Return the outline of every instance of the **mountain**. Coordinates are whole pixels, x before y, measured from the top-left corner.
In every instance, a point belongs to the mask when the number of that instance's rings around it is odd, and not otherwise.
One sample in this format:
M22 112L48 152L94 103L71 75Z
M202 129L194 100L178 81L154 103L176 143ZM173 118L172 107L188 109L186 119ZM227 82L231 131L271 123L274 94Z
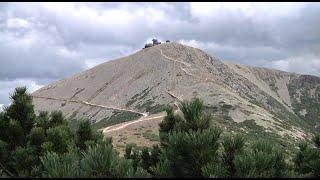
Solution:
M102 128L122 122L148 117L153 114L162 112L167 104L175 105L177 102L198 97L203 100L207 111L213 114L214 118L213 124L224 127L226 131L250 134L250 138L268 138L279 142L286 146L300 139L309 139L313 133L320 130L320 78L315 76L298 74L265 68L246 66L223 61L209 55L199 49L173 42L169 42L141 50L129 56L103 63L93 68L56 82L42 88L32 94L36 111L46 111L61 110L74 124L79 119L84 117L89 118L96 128Z

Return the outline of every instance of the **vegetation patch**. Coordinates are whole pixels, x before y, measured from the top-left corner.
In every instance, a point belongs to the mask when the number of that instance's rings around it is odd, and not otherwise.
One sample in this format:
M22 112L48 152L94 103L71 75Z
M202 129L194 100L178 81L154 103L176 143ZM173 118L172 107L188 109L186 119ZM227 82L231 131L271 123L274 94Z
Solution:
M264 106L265 105L261 102L256 100L251 100L253 99L249 100L249 102L263 108Z
M71 120L73 120L75 116L80 112L78 111L74 111L70 117L68 118Z
M117 124L133 120L137 119L142 116L140 114L124 111L115 111L112 113L114 113L111 117L105 118L96 123L93 124L93 128L98 129L106 127Z
M151 132L153 131L150 130L145 131L142 135L143 137L151 141L155 141L158 142L160 140L158 135L157 135Z
M231 110L232 110L236 109L231 105L227 104L223 104L221 107L222 111L227 113Z
M289 93L291 98L293 109L296 115L301 119L308 123L311 126L309 127L313 132L317 132L320 131L320 86L316 87L312 86L302 86L302 82L294 82L296 83L291 83L289 86ZM306 108L306 114L303 115L299 112ZM310 93L313 88L315 92L314 96Z
M144 76L148 74L148 71L144 71L133 79L137 80Z
M214 113L213 116L212 126L219 127L224 127L225 131L228 132L234 132L242 135L247 139L249 144L250 144L255 141L260 140L265 140L267 136L268 137L268 141L279 144L285 149L287 149L287 153L288 155L293 153L297 151L296 150L297 143L293 138L289 139L285 139L279 135L275 132L266 132L264 127L257 125L253 119L249 120L246 120L242 122L238 123L232 120L232 121L228 120L228 118L224 115L218 112L219 113Z
M153 114L164 111L166 106L167 105L162 105L158 104L154 106L152 106L149 108L147 108L147 112L151 112L149 113Z
M223 118L228 121L233 121L232 117L231 117L228 115L223 115Z
M153 106L152 105L156 102L150 99L149 98L146 102L141 105L139 104L135 106L135 108L140 109L146 109L144 110L152 114L164 111L166 106L164 105L157 104Z
M151 87L149 90L149 87L143 90L143 91L139 93L134 95L126 104L126 107L128 107L134 103L138 100L142 99L147 96L152 89Z
M217 106L204 106L204 111L211 114L216 113L220 110L219 109Z
M275 84L275 82L273 82L268 85L272 88L270 89L277 93L278 89L278 88Z
M102 110L99 110L95 112L91 117L92 118L93 118Z
M69 125L70 129L75 130L77 129L80 123L80 121L75 119L71 119L70 121L69 119Z
M77 87L78 92L77 90L75 93L70 99L74 98L74 97L80 93L85 90L85 88L81 88L79 91Z
M286 129L291 128L291 126L295 126L300 127L305 131L310 132L311 128L310 124L309 124L305 121L304 121L300 118L294 113L291 112L279 102L274 98L264 93L262 93L263 95L267 97L266 102L266 104L262 104L261 102L253 101L249 101L251 102L266 109L277 118L283 120L283 122L285 122L288 124L283 124L283 127Z
M255 129L253 130L262 131L260 130L264 131L264 128L263 127L256 124L255 122L256 121L252 119L250 120L246 120L240 123L241 124L242 124L246 127L250 129Z
M124 147L123 145L113 146L111 138L104 138L103 134L94 130L88 120L82 121L74 132L68 127L68 122L61 112L41 112L38 116L34 112L31 96L26 93L26 88L17 88L11 98L14 102L0 114L0 169L0 177L58 178L68 177L79 178L89 177L94 178L135 178L150 177L155 178L159 177L166 178L172 177L197 178L251 178L320 177L320 134L314 135L311 146L308 141L302 141L294 154L287 153L295 147L290 143L294 140L289 136L281 137L275 133L270 133L271 128L265 129L257 125L253 119L239 123L223 120L203 114L203 101L196 99L190 102L184 102L180 104L184 118L174 112L173 106L167 109L167 115L159 125L159 138L150 130L139 131L146 138L152 140L158 139L159 143L155 143L152 148L148 147L138 146L127 141L128 137L122 137L119 141L126 145L123 157L116 151ZM122 111L114 112L113 117L124 116ZM224 124L224 130L218 126ZM130 131L123 131L124 135Z

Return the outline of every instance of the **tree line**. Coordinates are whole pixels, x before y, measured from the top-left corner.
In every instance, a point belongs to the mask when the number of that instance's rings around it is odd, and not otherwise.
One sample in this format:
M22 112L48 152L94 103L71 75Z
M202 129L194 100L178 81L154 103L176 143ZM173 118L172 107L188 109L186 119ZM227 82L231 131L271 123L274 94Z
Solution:
M199 99L181 102L179 107L184 116L174 114L173 107L167 106L166 111L167 115L159 125L159 131L160 143L151 147L145 147L141 150L132 144L128 144L125 149L125 153L123 157L113 148L112 139L104 137L102 133L94 131L88 119L80 120L79 126L74 130L70 128L67 120L60 111L49 112L41 112L36 116L32 102L32 98L25 87L17 87L11 97L12 103L0 113L0 177L47 177L51 178L64 177L108 177L112 178L133 177L236 177L244 178L255 177L320 177L320 135L314 135L313 144L309 144L305 141L300 143L298 154L286 155L283 149L267 140L262 140L248 143L242 135L233 135L211 125L213 119L211 115L204 112L203 102Z

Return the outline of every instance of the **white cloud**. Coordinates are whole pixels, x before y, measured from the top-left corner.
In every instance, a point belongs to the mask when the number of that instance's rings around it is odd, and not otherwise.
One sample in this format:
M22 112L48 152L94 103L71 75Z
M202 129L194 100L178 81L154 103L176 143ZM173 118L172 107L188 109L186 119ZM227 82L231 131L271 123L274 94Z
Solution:
M38 84L34 81L30 79L17 79L13 81L0 81L0 104L8 105L10 101L9 96L9 95L13 93L15 88L17 87L26 86L29 93L31 93L41 88L44 85Z
M312 74L319 75L320 73L320 58L316 56L310 55L304 55L306 56L293 57L285 59L275 60L274 60L269 63L265 64L265 66L285 71L294 72L302 74Z
M290 60L274 60L276 61L271 61L269 65L268 65L269 67L285 71L288 71L290 68Z
M203 50L209 54L218 58L222 60L234 61L239 63L241 61L248 64L253 59L254 59L256 64L254 65L265 65L261 63L263 63L267 61L265 56L262 56L262 54L266 54L269 56L277 56L284 53L281 49L277 49L272 47L273 46L262 46L248 47L244 47L227 44L218 43L214 42L202 42L195 40L181 40L179 41L182 45L183 44L198 48Z
M4 104L0 104L0 112L2 112L4 107Z
M264 19L269 18L283 16L289 16L296 15L299 10L304 7L306 3L286 2L279 3L275 3L247 2L191 2L191 12L193 16L200 18L206 18L216 16L221 17L221 15L231 15L240 14L246 17L252 17L259 18L263 17Z
M75 51L69 50L68 48L64 47L58 47L57 51L60 56L67 58L73 59L77 57L78 57L78 53Z
M85 61L85 64L87 68L94 68L92 67L96 66L101 63L101 60L89 59Z
M243 47L239 47L230 45L226 45L213 42L206 43L195 40L180 40L179 43L183 44L201 49L214 56L217 58L224 57L228 57L228 53L233 55L233 57L229 59L227 58L221 59L231 61L238 63L241 59L246 64L257 66L267 67L289 72L294 72L302 74L307 74L320 75L320 57L315 55L307 55L297 56L279 59L275 57L287 52L283 52L283 49L277 49L270 46ZM252 61L245 61L247 55L253 56L255 60L254 64ZM267 59L262 55L274 55L274 57L269 57L271 58ZM253 59L251 56L249 59Z
M27 20L19 18L9 18L11 19L7 19L6 24L8 28L26 28L30 26L30 24Z
M251 3L245 2L247 3L231 2L233 3L227 2L192 2L191 5L191 11L192 15L197 17L200 18L206 18L218 15L221 13L229 12L242 13L249 13L249 10L251 10Z

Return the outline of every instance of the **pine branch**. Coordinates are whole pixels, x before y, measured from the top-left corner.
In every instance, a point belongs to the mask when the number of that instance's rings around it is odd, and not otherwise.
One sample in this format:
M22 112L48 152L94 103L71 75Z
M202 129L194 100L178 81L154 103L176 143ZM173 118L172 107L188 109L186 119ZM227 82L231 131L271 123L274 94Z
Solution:
M14 177L13 173L12 173L3 166L1 162L0 161L0 165L3 170L12 177Z

